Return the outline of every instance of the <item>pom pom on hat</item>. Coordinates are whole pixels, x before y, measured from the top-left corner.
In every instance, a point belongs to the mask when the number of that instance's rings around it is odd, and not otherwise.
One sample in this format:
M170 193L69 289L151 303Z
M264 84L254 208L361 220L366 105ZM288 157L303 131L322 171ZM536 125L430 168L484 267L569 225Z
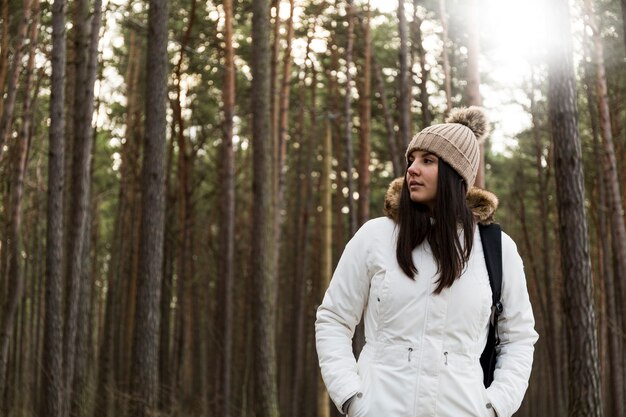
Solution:
M461 124L469 128L474 134L479 142L481 144L490 132L490 126L487 121L487 119L482 108L476 106L472 106L467 108L463 108L453 109L446 120L446 123L456 123Z
M488 121L482 109L478 107L473 106L466 108L453 109L445 123L432 125L424 129L413 137L406 151L407 158L414 150L421 150L430 152L436 155L451 166L465 181L468 192L473 185L477 174L480 161L480 144L487 136L490 130Z

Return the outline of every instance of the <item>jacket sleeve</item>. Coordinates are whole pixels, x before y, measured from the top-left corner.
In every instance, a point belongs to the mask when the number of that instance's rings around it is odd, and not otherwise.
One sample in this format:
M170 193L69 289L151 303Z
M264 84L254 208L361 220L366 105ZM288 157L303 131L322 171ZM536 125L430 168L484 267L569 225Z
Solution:
M516 245L509 236L503 233L502 238L503 264L502 295L503 311L498 321L498 332L500 339L500 346L496 349L497 357L493 383L487 390L487 395L499 417L510 417L520 406L527 388L533 361L534 345L539 336L534 329L534 318L528 294L522 260L517 251Z
M357 369L357 364L352 349L352 340L356 326L360 321L368 299L370 279L367 265L368 253L367 222L361 228L347 244L336 268L322 302L317 311L315 326L316 338L316 345L321 373L330 397L341 413L343 404L360 390L361 382Z

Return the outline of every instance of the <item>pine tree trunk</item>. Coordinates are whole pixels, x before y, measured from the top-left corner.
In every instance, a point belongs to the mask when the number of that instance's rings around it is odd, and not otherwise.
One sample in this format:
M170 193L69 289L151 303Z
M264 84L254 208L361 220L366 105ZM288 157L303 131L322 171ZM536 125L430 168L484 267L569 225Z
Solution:
M70 408L74 376L75 354L79 303L89 302L80 297L83 285L90 285L83 281L84 255L83 249L86 237L90 192L91 156L93 144L93 135L92 122L94 103L94 87L96 72L98 34L96 34L96 47L90 47L90 35L88 1L82 0L74 4L77 9L74 23L75 35L74 53L75 61L75 71L73 113L73 130L74 136L71 181L68 194L69 226L66 249L67 257L65 278L68 291L66 303L64 338L64 385L65 405ZM69 408L63 413L69 413ZM99 32L99 23L96 28Z
M332 273L332 213L333 209L332 204L332 184L331 180L332 166L332 137L330 121L327 119L325 123L325 131L322 144L322 171L320 179L321 207L320 247L321 251L320 258L320 272L319 276L320 282L319 289L320 291L317 297L317 305L321 304L322 299L328 287ZM318 397L317 406L318 412L317 417L330 417L330 401L318 367Z
M9 344L11 340L14 327L15 317L23 295L24 279L26 273L22 274L20 266L20 257L22 213L23 187L26 168L26 159L29 151L31 138L31 126L33 114L33 105L36 99L39 85L32 94L37 41L39 17L39 0L34 0L32 5L34 17L30 26L29 39L29 58L25 73L24 88L25 96L23 103L22 123L20 133L17 139L10 147L13 151L10 200L8 233L7 240L8 268L6 300L4 304L0 330L0 412L8 415L5 391L8 377L7 373L8 367Z
M432 116L429 104L429 95L427 89L427 82L429 78L429 68L426 62L426 53L423 42L421 27L423 21L418 15L418 7L421 0L414 0L413 5L412 40L412 52L417 55L420 67L419 100L421 105L422 121L422 129L430 125L432 121Z
M14 109L17 96L19 74L23 66L22 59L27 42L27 33L35 0L23 0L23 8L22 17L19 22L15 42L15 50L9 74L8 83L5 90L7 94L2 105L2 111L0 114L0 159L2 156L5 141L8 137L12 127ZM6 22L7 26L9 22Z
M29 109L25 109L23 122L26 128L12 146L14 155L12 160L13 172L11 184L10 217L7 240L8 245L7 250L9 259L8 268L8 289L4 305L0 330L0 410L4 415L8 415L7 405L4 401L6 397L5 392L7 385L7 380L9 345L16 322L16 315L23 293L24 282L20 264L22 209L22 201L26 159L29 145L28 128L30 115L26 113ZM30 96L25 101L30 103ZM25 91L29 92L28 87Z
M2 1L0 8L0 18L2 22L0 26L0 97L4 97L5 83L8 71L9 41L10 37L9 32L10 24L8 24L9 20L9 1ZM2 117L4 106L4 101L0 99L0 117Z
M89 386L88 357L90 349L91 309L92 276L87 264L90 257L89 246L90 238L90 217L89 212L90 204L94 132L92 121L94 106L94 88L97 74L98 60L98 47L102 14L102 0L96 0L93 5L94 9L90 28L84 30L85 53L81 54L85 61L83 84L77 84L77 91L82 99L76 101L75 112L81 116L75 123L75 161L73 167L75 174L80 174L82 179L73 178L76 217L70 220L76 229L72 229L70 237L78 239L73 246L74 253L68 252L68 256L77 258L72 260L72 267L69 275L71 280L82 281L77 288L80 292L78 296L79 303L76 320L77 328L74 372L68 371L67 390L71 397L76 399L69 404L71 416L83 416L89 409ZM66 353L71 350L66 348ZM68 362L66 368L70 368ZM83 17L88 20L87 15Z
M548 221L549 216L548 207L548 179L544 167L544 150L540 133L539 119L535 97L535 81L534 74L531 74L530 110L532 122L532 131L535 150L535 165L537 172L537 190L539 202L539 217L544 220L541 223L541 254L542 276L541 281L545 283L546 302L548 307L546 318L546 324L551 336L547 339L548 349L551 365L549 369L552 378L554 391L553 400L550 405L554 407L553 414L559 414L563 408L563 379L562 362L559 358L559 352L557 348L559 336L559 302L560 298L559 294L561 286L557 281L551 264L552 254L549 238Z
M399 56L398 104L398 111L399 125L400 143L402 147L407 147L411 139L411 119L412 84L408 64L409 51L408 46L408 29L407 25L404 0L399 0L397 9L398 27L400 41Z
M593 53L593 60L595 64L596 84L596 95L603 149L602 167L606 186L608 207L610 208L611 239L614 259L615 275L621 281L616 283L616 287L622 289L621 300L626 299L626 228L624 220L624 212L619 180L612 132L604 58L603 44L599 30L595 22L591 3L589 0L585 0L585 5L587 16L587 22L592 29ZM612 356L612 373L611 388L613 397L614 415L619 416L624 416L626 412L625 407L624 374L623 355L618 352ZM613 298L610 302L612 305L618 294L614 292L606 296ZM626 308L622 319L622 323L626 323ZM608 288L613 289L612 284ZM612 344L612 348L618 348ZM617 331L614 327L613 332Z
M271 135L270 104L270 58L269 5L269 0L252 0L252 89L255 93L252 97L252 134L253 170L254 174L252 184L253 189L252 244L251 272L255 291L254 313L255 366L255 406L258 417L279 417L276 378L275 328L276 320L275 302L276 298L275 272L276 261L274 236L275 230L275 194L272 189L274 148Z
M448 51L448 18L446 8L446 0L439 0L439 8L442 27L442 63L444 75L444 89L446 97L446 109L445 113L448 114L452 108L452 99L451 76L451 72Z
M562 271L566 281L564 298L566 331L568 351L569 395L568 416L602 416L602 407L598 352L597 348L596 323L589 252L589 241L584 201L583 172L576 100L576 83L572 59L572 45L568 3L564 0L553 0L550 19L555 30L550 40L549 83L549 112L554 148Z
M63 255L63 207L64 185L64 92L66 57L65 9L66 5L64 0L55 0L52 6L52 64L50 114L50 137L48 171L48 185L46 281L45 320L41 381L42 391L42 405L40 415L51 417L61 417L64 409L63 402L63 312L62 305L63 283L62 267Z
M234 309L234 270L235 230L235 176L233 138L233 121L235 109L235 73L233 39L233 4L232 0L225 0L223 4L224 10L224 27L225 53L223 99L223 111L224 115L222 153L223 210L221 225L222 271L220 275L224 283L223 316L224 316L223 331L224 344L223 371L221 380L223 404L223 417L230 417L233 406L232 381L233 369Z
M168 57L167 53L168 31L168 0L149 0L146 93L146 105L145 134L142 170L142 199L141 232L136 312L136 323L142 324L135 326L133 347L132 384L133 399L131 415L139 417L148 417L154 414L158 405L159 393L159 362L160 300L161 296L164 224L164 173L165 149Z
M352 64L354 29L354 9L353 0L347 0L346 9L348 23L347 34L347 41L345 57L346 65L346 79L344 101L344 128L346 152L345 166L347 181L348 196L347 199L349 214L349 232L351 237L356 232L357 226L357 214L354 201L353 168L352 120L352 74L351 72Z
M385 87L381 69L378 64L376 59L373 55L372 60L372 64L376 83L376 87L381 101L381 105L383 113L383 118L385 123L387 144L394 171L394 177L398 177L402 175L403 168L404 164L402 162L402 152L398 150L398 146L395 134L394 123L390 111Z
M469 10L468 23L468 49L467 90L468 105L473 106L482 106L482 99L480 91L480 70L479 66L480 48L480 4L479 0L471 0L468 6ZM474 185L485 189L485 148L484 143L480 143L480 156L478 173Z
M370 18L371 14L369 1L365 7L363 25L362 23L364 43L363 62L359 94L359 104L360 122L359 135L360 143L359 166L358 191L359 196L358 213L358 224L361 225L369 219L370 215L369 211L370 199L370 171L369 171L371 147L370 143L371 129L371 61L372 57L371 44Z

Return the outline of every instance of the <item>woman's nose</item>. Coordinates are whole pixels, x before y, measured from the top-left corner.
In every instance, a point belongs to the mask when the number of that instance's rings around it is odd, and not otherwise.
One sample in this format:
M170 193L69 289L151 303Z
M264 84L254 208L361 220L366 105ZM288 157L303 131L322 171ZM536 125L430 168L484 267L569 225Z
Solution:
M413 175L417 175L419 174L419 170L416 162L414 160L409 166L408 170L409 174Z

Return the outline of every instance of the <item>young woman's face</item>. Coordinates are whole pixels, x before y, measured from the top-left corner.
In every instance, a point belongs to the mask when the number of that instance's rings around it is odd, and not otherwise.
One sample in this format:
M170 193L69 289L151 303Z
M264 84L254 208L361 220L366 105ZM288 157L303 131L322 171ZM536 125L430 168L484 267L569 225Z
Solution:
M438 156L426 151L416 150L408 156L408 167L406 177L411 199L412 201L426 205L432 210L433 209L437 193L438 175Z

